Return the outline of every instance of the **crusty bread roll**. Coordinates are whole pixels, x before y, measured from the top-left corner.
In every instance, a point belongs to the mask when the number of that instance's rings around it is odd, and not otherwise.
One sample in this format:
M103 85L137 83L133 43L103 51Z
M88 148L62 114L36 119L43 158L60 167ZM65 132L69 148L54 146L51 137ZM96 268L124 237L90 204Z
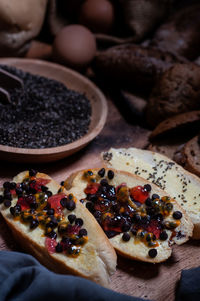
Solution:
M135 148L121 149L117 149L111 148L108 152L102 153L102 157L105 164L109 167L115 168L119 170L124 170L139 175L155 184L164 190L179 203L189 216L194 225L193 238L196 239L200 239L200 203L199 199L200 193L200 180L198 177L187 171L182 167L167 157L155 152Z
M41 29L44 20L46 9L47 4L48 0L27 0L13 1L1 0L0 3L0 56L23 56L30 46L30 42L33 38L37 36Z
M172 199L162 190L155 185L140 177L127 172L105 169L92 169L79 171L71 175L64 183L65 187L69 190L68 192L74 194L76 198L81 200L96 218L106 233L117 252L123 256L142 261L156 263L164 261L170 256L172 251L171 246L174 243L181 244L187 241L192 234L193 226L183 209Z
M79 201L74 198L70 201L70 197L66 190L48 176L42 173L38 173L34 176L29 171L24 171L16 176L11 183L7 182L1 190L1 198L0 211L12 231L15 238L20 243L22 247L33 255L43 264L52 270L58 273L70 273L81 276L94 281L104 286L108 286L109 280L109 276L114 273L116 266L116 255L112 246L93 216L89 212ZM18 207L15 207L17 200L21 205L21 213L19 213ZM17 184L17 197L13 183L25 183L21 185ZM62 206L60 201L63 197L65 200ZM35 208L34 213L30 214L31 208ZM36 181L36 184L31 184L32 179ZM12 199L10 202L10 191L12 195ZM55 210L52 216L52 207ZM58 225L54 222L56 217ZM57 238L54 240L56 232ZM26 213L24 208L29 212ZM39 225L36 224L39 220ZM69 215L72 216L70 220Z

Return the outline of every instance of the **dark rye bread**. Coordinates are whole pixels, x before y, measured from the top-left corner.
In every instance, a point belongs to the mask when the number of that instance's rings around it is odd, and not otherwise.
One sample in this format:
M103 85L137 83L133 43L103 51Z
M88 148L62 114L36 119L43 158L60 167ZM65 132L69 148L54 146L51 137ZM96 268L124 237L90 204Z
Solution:
M182 155L181 162L184 167L184 168L200 177L200 134L199 136L195 136L194 138L187 142L183 148L181 153Z
M198 111L192 111L176 115L169 118L161 122L152 132L150 136L150 141L153 141L163 137L166 138L166 137L171 138L169 137L179 135L181 134L185 136L190 132L191 133L188 134L193 135L193 131L195 132L199 130L200 128L200 110L196 110Z
M190 111L192 112L183 113L169 118L160 123L152 132L149 138L150 142L148 149L165 155L180 164L182 164L182 159L181 151L185 143L193 137L199 132L200 126L200 111Z
M188 59L193 60L199 55L200 51L199 35L200 29L200 4L188 6L183 8L170 17L170 19L157 30L151 43L152 46L157 47L166 51L172 51L172 52L185 57Z
M200 107L200 67L192 63L185 64L176 64L164 73L158 80L152 92L148 103L146 109L146 115L148 124L154 127L164 120L172 116L186 112L194 110L198 110Z
M119 84L120 87L128 87L142 89L142 91L147 91L151 90L156 81L156 77L161 75L165 71L171 67L174 63L179 62L181 63L185 61L184 59L176 56L168 52L164 52L160 50L132 44L126 44L124 45L116 46L108 49L104 51L98 53L94 61L93 68L97 76L108 79L110 84L111 80L112 81Z

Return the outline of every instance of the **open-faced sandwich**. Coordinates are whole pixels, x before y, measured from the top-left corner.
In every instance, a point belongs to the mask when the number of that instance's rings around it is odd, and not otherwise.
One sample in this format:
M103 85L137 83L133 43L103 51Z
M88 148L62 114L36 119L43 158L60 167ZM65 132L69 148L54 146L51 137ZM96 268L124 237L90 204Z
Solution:
M107 152L102 153L102 158L106 166L110 168L114 168L118 170L124 170L133 174L138 175L148 180L164 190L178 202L186 212L194 225L193 238L196 239L200 239L200 178L187 171L182 167L167 157L161 154L147 150L144 150L136 148L132 148L124 149L126 148L116 149L112 148Z
M185 212L178 203L162 190L155 185L140 177L126 172L102 168L100 169L91 169L79 171L73 174L65 181L64 185L68 191L84 204L94 216L99 223L117 252L122 255L129 258L154 263L161 262L170 257L172 251L171 247L172 243L181 244L187 241L192 234L193 226Z
M12 231L15 239L20 243L23 248L33 255L43 264L52 270L58 273L72 273L92 280L104 286L108 286L109 280L109 276L114 273L116 266L116 254L112 246L104 233L92 215L78 199L71 193L67 193L66 190L45 174L32 170L22 172L15 177L12 182L5 182L0 193L0 209L3 217Z

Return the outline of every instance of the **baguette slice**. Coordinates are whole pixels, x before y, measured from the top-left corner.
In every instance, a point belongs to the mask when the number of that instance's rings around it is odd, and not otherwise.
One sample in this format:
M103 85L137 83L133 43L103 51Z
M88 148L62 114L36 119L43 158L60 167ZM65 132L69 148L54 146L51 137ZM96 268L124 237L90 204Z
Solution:
M104 233L92 215L80 202L75 199L76 207L74 210L69 210L65 208L61 211L63 215L62 221L68 221L68 215L71 214L76 215L76 218L81 218L83 221L83 225L80 229L85 228L87 231L86 242L84 245L80 245L81 251L79 255L75 257L68 255L64 251L60 253L56 252L51 253L51 247L47 246L48 240L53 244L55 240L47 239L46 235L44 235L44 230L40 225L34 229L30 230L30 221L22 223L17 217L13 217L10 212L17 201L16 194L13 198L11 208L6 208L5 201L0 206L1 213L8 225L12 231L14 236L24 249L31 253L34 256L43 264L50 269L58 273L70 273L84 277L104 286L108 286L109 282L109 277L116 271L116 254L112 246ZM50 183L43 184L53 193L53 197L60 189L60 194L68 195L65 189L58 184L46 174L41 173L37 173L35 178L36 182L46 181ZM22 183L29 175L29 171L24 171L16 176L13 180L16 183ZM57 241L61 241L61 236L58 231L58 227L54 228L54 230L57 234ZM57 208L58 207L56 202L51 204L51 208ZM1 194L3 194L4 188L1 189ZM38 207L35 211L39 212ZM60 208L64 208L60 204ZM37 200L38 200L37 195L35 195ZM48 201L51 200L49 196ZM75 221L72 225L75 225Z
M140 187L146 184L151 184L151 191L144 198L150 197L154 194L158 194L161 198L167 194L155 185L140 177L127 172L112 170L115 176L111 179L107 168L103 177L99 176L99 169L92 169L79 171L71 175L65 182L65 187L79 199L81 199L89 210L93 213L109 238L116 251L123 256L133 259L147 262L156 263L164 261L170 257L172 251L171 246L174 243L181 244L187 241L192 234L193 226L183 209L177 204L175 200L171 200L173 207L168 216L163 213L160 217L161 211L156 209L162 204L161 200L157 200L158 204L150 207L145 203L141 204L138 200L134 202L130 195L130 189L134 187ZM182 212L182 217L178 222L178 226L172 229L164 226L160 229L161 224L169 222L173 223L177 221L173 216L174 211ZM122 192L124 188L120 191L120 187L126 187L129 195L120 200L119 194L116 201L117 190ZM162 241L160 234L162 231L167 233L168 237ZM103 179L109 181L105 192L105 185L100 181ZM147 235L154 235L158 236L149 242ZM140 215L141 221L135 221L135 215ZM115 195L113 199L113 185L115 188ZM95 195L95 186L99 189ZM150 252L157 253L156 257ZM110 196L109 191L110 188L112 192ZM142 231L145 231L143 237ZM130 209L127 204L131 205ZM101 211L101 216L98 215ZM127 242L127 236L129 240ZM127 211L129 215L127 216ZM148 221L146 220L148 216Z
M117 149L111 148L108 152L102 153L102 158L106 166L118 169L119 170L124 170L139 175L155 184L164 190L182 206L190 218L194 225L193 238L196 239L200 239L200 180L198 177L187 171L179 165L167 157L163 155L151 151L134 148L122 149Z

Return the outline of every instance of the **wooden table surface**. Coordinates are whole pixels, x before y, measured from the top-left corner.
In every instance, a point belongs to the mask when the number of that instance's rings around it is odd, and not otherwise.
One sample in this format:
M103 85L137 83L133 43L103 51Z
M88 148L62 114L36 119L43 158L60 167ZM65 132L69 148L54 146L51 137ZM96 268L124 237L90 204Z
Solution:
M111 288L115 291L130 295L158 301L174 301L175 289L180 276L181 270L199 266L200 262L199 241L191 241L181 246L173 246L173 255L164 263L155 265L151 264L133 261L118 256L117 272L111 277ZM130 147L132 146L142 148L146 145L149 133L147 129L141 128L140 126L127 123L116 106L114 100L108 99L108 105L109 111L106 124L101 134L94 139L88 146L78 153L70 157L57 162L37 165L29 164L21 164L5 162L0 162L0 186L6 180L11 180L14 175L28 168L34 168L42 172L46 173L59 182L66 179L70 172L84 168L101 166L101 162L99 156L100 152L107 150L111 147ZM13 250L22 251L15 241L1 216L0 218L0 250ZM28 57L44 58L48 57L51 49L47 46L46 48L42 47L41 50L34 44L30 52L28 53Z

